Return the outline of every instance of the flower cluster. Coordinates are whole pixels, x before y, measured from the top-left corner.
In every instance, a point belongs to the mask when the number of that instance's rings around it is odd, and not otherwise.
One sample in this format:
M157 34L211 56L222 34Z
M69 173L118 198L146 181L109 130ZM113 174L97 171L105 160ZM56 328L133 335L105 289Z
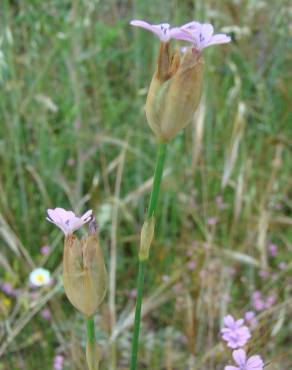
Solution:
M239 347L243 347L251 337L251 335L248 327L244 325L244 319L235 320L231 315L227 315L229 316L224 317L224 323L225 327L221 331L222 338L227 342L227 346L233 349L235 349L232 354L234 360L237 366L228 365L224 367L224 370L263 370L264 364L262 358L258 355L254 355L247 359L246 351ZM251 310L245 314L245 319L250 322L255 319L255 315Z
M229 315L224 318L224 323L225 327L221 330L222 338L227 342L227 346L233 349L239 348L245 345L250 338L251 336L249 329L247 326L243 325L244 321L243 319L236 320L230 315Z

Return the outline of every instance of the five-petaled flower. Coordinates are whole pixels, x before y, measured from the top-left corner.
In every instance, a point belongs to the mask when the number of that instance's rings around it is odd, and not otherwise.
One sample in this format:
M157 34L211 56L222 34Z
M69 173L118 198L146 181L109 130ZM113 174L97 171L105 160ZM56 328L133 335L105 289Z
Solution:
M227 315L229 316L224 317L224 324L225 326L221 331L222 338L227 342L227 346L233 349L235 349L244 346L247 342L251 336L249 328L247 326L243 325L244 321L243 319L235 320L231 315Z
M66 209L60 208L56 208L54 209L48 209L47 212L48 215L47 220L53 223L58 227L64 232L65 236L67 236L73 233L74 231L78 229L83 225L91 220L92 212L92 210L89 210L82 215L81 217L77 217L74 212L65 210Z
M234 350L232 355L234 360L238 366L230 366L232 365L225 366L224 370L263 370L264 364L263 360L262 359L259 355L255 355L248 358L246 357L246 353L243 349Z
M31 284L38 287L48 285L51 283L50 271L43 268L36 268L30 273L29 278Z
M231 40L231 38L225 34L214 34L214 27L210 24L205 23L203 24L194 21L184 25L180 27L181 33L176 35L176 39L180 39L191 42L196 50L200 51L207 47L212 45L219 44L229 43Z

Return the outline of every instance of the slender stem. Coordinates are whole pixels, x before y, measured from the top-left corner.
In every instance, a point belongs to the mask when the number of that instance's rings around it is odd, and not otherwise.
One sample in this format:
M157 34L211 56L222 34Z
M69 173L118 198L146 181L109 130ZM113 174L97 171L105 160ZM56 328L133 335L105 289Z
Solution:
M142 300L145 271L145 268L147 264L147 260L139 260L138 274L137 285L137 296L135 312L134 329L133 328L132 346L131 361L130 370L136 370L138 353L139 337L141 317ZM151 218L156 213L159 195L162 176L166 153L167 143L161 143L158 145L157 152L156 163L152 188L149 203L147 214L147 219Z
M87 337L90 344L93 344L95 340L95 336L94 321L93 317L86 319L87 333Z

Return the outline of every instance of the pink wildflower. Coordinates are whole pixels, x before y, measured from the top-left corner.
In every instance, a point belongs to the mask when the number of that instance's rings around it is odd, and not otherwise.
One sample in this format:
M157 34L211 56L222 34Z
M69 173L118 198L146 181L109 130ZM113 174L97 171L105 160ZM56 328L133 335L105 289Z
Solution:
M46 308L42 310L40 314L42 317L43 318L48 321L52 320L51 319L51 311L47 308Z
M50 250L50 247L46 245L47 246L42 246L40 249L40 251L42 255L46 255L49 254Z
M238 366L225 366L224 370L263 370L264 364L262 358L258 355L251 356L251 357L247 359L246 354L246 353L243 349L234 350L232 355L234 360Z
M221 331L222 338L227 342L227 346L233 349L241 347L245 345L251 336L250 332L247 326L243 325L244 321L243 319L235 320L231 315L227 315L229 316L224 317L224 324L225 326Z
M278 265L279 269L283 270L286 269L287 265L286 263L282 261L282 263L281 261Z
M1 289L6 295L11 296L13 295L14 291L14 290L11 284L7 282L6 282L2 284Z
M64 357L61 355L56 355L54 358L54 370L61 370L63 369Z
M60 208L57 208L53 209L48 209L47 211L48 215L47 220L53 223L63 231L66 236L72 234L75 230L79 229L82 225L90 221L91 220L92 210L89 210L80 217L77 217L74 212L65 210L66 209Z
M194 270L196 267L196 262L194 261L189 261L187 265L188 269L190 270Z
M217 224L218 222L218 218L216 217L210 217L209 219L208 217L207 223L208 221L208 225L212 226Z
M230 37L224 34L219 34L213 35L214 31L214 27L210 24L202 24L198 22L193 21L182 26L180 30L185 34L180 37L180 34L176 35L175 39L181 39L193 43L195 49L200 51L207 47L216 44L230 43L231 39Z
M278 253L278 248L276 244L272 243L271 242L268 246L268 250L270 254L272 257L276 257Z

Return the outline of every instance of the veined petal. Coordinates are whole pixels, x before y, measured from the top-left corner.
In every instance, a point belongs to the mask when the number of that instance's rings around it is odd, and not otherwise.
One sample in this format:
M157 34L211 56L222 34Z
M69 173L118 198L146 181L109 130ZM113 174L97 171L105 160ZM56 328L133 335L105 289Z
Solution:
M166 42L170 40L170 26L168 23L164 23L155 25L156 24L153 25L145 21L141 20L132 20L130 23L130 25L140 27L148 30L154 33L159 37L161 41Z
M199 36L200 48L204 48L208 43L210 40L212 36L214 31L214 27L210 24L202 24L201 28L199 32Z
M240 349L233 351L232 357L233 356L235 362L241 367L243 367L246 363L246 354L244 350L243 349Z
M264 365L264 363L262 359L259 355L256 355L252 356L248 359L246 364L247 370L262 370Z
M228 36L224 34L215 34L217 35L213 35L206 46L207 47L211 45L220 44L229 43L231 41L231 37Z

